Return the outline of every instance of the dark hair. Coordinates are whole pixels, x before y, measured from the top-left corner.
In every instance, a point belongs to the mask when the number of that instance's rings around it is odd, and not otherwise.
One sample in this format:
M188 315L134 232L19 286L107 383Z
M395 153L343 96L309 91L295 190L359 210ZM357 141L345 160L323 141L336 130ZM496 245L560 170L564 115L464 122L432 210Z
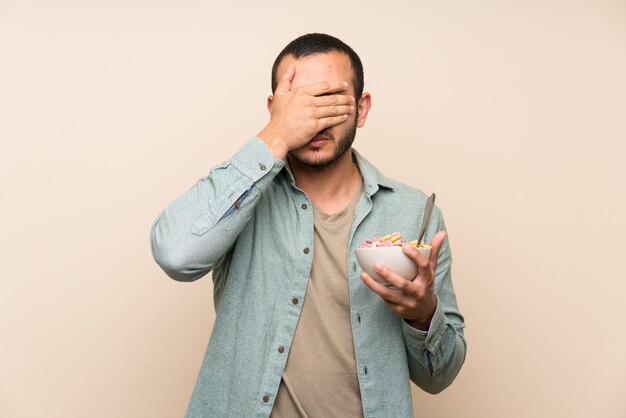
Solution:
M353 72L353 82L355 93L355 99L358 101L363 93L364 81L363 67L360 59L353 49L339 39L329 35L317 33L311 33L299 37L289 43L280 53L273 64L271 81L273 93L276 89L278 78L277 73L279 65L286 56L292 55L297 59L319 53L338 52L347 55L350 61Z

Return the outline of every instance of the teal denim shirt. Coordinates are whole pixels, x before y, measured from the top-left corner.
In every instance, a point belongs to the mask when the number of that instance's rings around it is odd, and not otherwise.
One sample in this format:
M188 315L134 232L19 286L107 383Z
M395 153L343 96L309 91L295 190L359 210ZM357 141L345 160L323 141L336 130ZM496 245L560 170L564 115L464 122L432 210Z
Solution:
M312 264L314 232L312 203L304 192L297 187L285 161L277 160L261 140L253 138L228 161L215 167L192 188L169 205L154 223L151 233L152 255L166 273L177 281L194 281L212 271L216 317L208 347L187 412L187 418L244 417L269 417L299 318ZM348 272L352 329L358 377L365 418L413 417L409 379L427 392L438 393L452 383L465 360L464 320L458 308L451 278L451 256L447 238L439 254L435 288L438 304L428 332L414 329L389 309L380 297L366 287L359 277L361 270L353 254L359 243L373 236L397 231L408 237L417 237L426 201L424 193L385 177L353 149L354 158L364 179L364 190L355 213L349 241ZM436 207L426 234L427 243L437 231L445 229L441 211Z

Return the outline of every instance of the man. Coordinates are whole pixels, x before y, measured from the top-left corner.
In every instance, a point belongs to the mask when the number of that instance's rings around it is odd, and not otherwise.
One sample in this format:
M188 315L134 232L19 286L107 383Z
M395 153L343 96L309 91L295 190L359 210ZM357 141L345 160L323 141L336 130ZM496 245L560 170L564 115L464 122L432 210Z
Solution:
M456 303L450 272L451 257L441 212L436 208L425 237L433 246L430 260L410 246L403 250L418 266L419 274L409 283L382 265L378 270L396 289L380 285L359 269L354 253L360 242L377 235L399 230L405 237L416 237L426 201L425 194L384 176L351 147L358 127L364 126L372 103L371 94L364 92L362 62L350 47L332 36L310 33L291 42L277 58L272 71L272 91L267 103L271 116L269 124L228 161L211 169L211 173L166 208L152 227L152 250L157 263L175 280L193 281L213 270L214 298L217 315L211 337L186 417L412 417L412 406L409 379L428 392L437 393L452 383L465 358L464 322Z

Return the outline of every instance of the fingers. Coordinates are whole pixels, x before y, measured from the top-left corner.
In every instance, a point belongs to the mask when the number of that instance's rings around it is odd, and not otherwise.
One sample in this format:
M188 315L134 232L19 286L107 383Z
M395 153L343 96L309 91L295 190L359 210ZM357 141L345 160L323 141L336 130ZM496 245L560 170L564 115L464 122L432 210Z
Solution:
M332 95L316 96L311 98L311 102L314 106L321 107L325 106L348 105L355 105L355 99L352 95L338 94L330 94Z
M375 268L378 274L384 277L390 283L401 287L402 289L388 287L379 283L366 273L364 271L360 277L363 282L367 286L382 299L389 308L398 315L406 319L423 321L426 318L431 318L436 308L437 299L433 289L421 288L413 282L408 281L383 267L383 268ZM427 325L425 329L429 329Z
M367 273L363 272L360 277L365 284L373 291L382 298L385 302L397 305L402 304L406 302L406 296L401 292L388 287L378 282L371 277Z
M343 91L348 87L348 83L344 81L324 81L319 83L303 86L300 89L305 93L312 96L319 96L325 94L338 92Z
M295 74L295 65L292 63L290 63L284 73L280 77L277 84L276 90L274 95L280 95L289 92L291 86L291 82Z
M320 107L316 108L315 112L317 117L321 119L322 118L335 116L346 115L354 113L355 107L346 105L341 105L339 106L328 106Z
M420 289L413 294L422 297L425 291L433 288L434 284L434 273L436 262L434 266L432 263L427 257L416 248L411 245L404 244L403 247L403 252L417 265L418 273L412 284ZM431 258L432 256L432 248L431 250Z
M408 257L412 259L414 263L418 266L418 269L425 269L430 267L429 259L416 248L411 245L405 244L407 245L403 245L403 251ZM431 252L432 255L432 249Z
M323 129L336 125L345 121L350 114L354 114L356 108L354 105L355 100L352 96L346 95L330 95L326 96L322 96L312 97L310 103L314 106L316 106L314 113L317 118L320 119L319 123Z
M438 259L438 255L441 247L447 235L446 231L440 231L432 238L431 242L432 250L431 248L430 260L433 270L436 267Z
M320 131L339 124L344 122L347 120L348 116L347 114L342 114L344 115L323 118L318 120L317 129L315 130Z
M397 289L402 292L407 293L415 293L415 285L410 281L399 275L391 270L385 266L381 264L375 264L374 269L376 273L385 279L389 284Z

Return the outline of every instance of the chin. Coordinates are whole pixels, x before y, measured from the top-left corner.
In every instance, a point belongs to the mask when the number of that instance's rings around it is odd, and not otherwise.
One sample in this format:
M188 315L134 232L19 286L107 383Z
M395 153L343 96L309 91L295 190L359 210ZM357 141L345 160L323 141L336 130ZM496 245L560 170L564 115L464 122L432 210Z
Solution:
M320 168L318 169L326 168L336 163L347 150L342 154L338 154L335 149L329 152L324 152L317 149L313 150L309 149L308 149L290 153L290 156L301 165L310 168Z
M310 168L317 168L321 169L329 167L339 161L343 155L350 150L356 135L356 124L353 124L341 137L331 136L332 139L327 142L320 147L311 148L309 145L289 153L292 158L301 165Z

